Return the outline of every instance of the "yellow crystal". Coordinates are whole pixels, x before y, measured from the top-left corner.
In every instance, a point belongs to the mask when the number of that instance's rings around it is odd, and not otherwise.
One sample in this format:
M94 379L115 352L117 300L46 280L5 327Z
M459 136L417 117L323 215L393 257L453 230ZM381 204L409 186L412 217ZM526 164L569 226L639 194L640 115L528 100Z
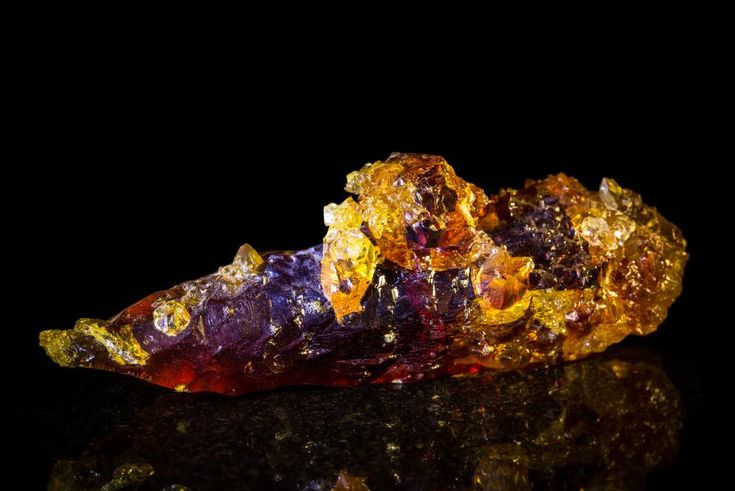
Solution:
M330 227L324 239L324 245L321 274L321 282L325 295L330 301L338 319L361 310L361 300L372 280L378 259L378 249L360 229L363 220L360 207L351 197L338 206L332 205L325 207L325 222L329 223Z
M503 309L512 305L522 298L529 286L528 277L534 265L531 257L512 257L503 246L493 246L484 257L484 261L475 271L472 278L475 293L483 297L493 309Z
M263 265L264 261L260 255L251 245L246 243L240 247L235 257L233 262L240 265L247 270L255 272Z
M153 323L155 328L159 331L168 336L176 336L185 330L189 325L191 318L190 314L185 305L175 300L168 300L160 303L155 309L153 313Z
M96 319L83 318L78 320L72 330L51 330L43 331L40 335L40 342L51 359L62 366L74 366L91 360L94 354L84 350L84 346L93 344L104 347L112 361L120 365L145 365L150 355L142 347L134 335L130 325L125 325L113 330L109 330L107 321ZM84 343L84 337L94 341L94 343Z

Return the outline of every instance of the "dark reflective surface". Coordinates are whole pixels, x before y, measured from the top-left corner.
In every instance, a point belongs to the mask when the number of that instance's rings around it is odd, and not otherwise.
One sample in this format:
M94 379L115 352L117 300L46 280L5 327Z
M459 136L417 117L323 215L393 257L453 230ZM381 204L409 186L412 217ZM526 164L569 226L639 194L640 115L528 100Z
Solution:
M341 472L340 489L394 489L472 489L581 488L636 489L644 486L646 473L671 461L676 453L682 418L679 395L654 356L644 350L627 348L584 361L548 369L500 374L493 377L452 379L398 386L373 386L348 389L296 388L235 398L171 393L119 377L110 377L105 396L81 391L67 396L79 405L98 404L93 413L83 408L79 416L97 419L69 425L69 439L85 438L83 428L96 428L87 435L88 441L73 450L74 445L60 442L49 482L49 489L180 489L172 485L198 489L333 489ZM63 429L56 429L58 439L63 440Z

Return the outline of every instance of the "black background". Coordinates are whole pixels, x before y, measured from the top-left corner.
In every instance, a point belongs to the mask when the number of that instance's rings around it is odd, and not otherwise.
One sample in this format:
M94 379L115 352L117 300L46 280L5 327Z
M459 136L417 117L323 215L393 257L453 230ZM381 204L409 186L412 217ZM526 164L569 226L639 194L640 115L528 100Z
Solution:
M4 182L19 196L8 204L8 219L15 232L13 240L18 296L11 307L16 317L10 327L18 337L12 350L14 381L20 384L16 427L21 429L20 458L24 475L36 484L43 483L58 452L34 429L38 414L53 411L48 404L74 404L57 393L71 383L99 384L108 379L74 375L51 364L36 343L39 330L71 327L78 317L106 318L151 292L206 274L230 260L241 243L247 242L260 250L305 248L323 238L322 206L345 199L344 176L367 162L384 158L392 151L442 154L462 177L493 193L503 187L521 187L524 180L562 171L578 178L590 188L607 175L639 193L685 232L691 259L686 271L684 293L658 332L643 340L630 340L661 352L670 377L682 392L686 414L681 451L674 467L655 472L650 481L652 487L699 479L703 458L703 342L697 334L707 296L704 260L707 244L701 197L718 164L704 152L709 145L700 102L691 86L681 78L679 60L666 64L584 68L579 75L566 65L529 63L522 72L495 69L485 78L423 63L373 72L359 67L330 76L318 76L322 67L289 65L276 72L242 63L243 74L234 76L229 68L184 69L173 73L151 61L142 64L85 58L70 60L51 48L40 62L44 76L29 79L27 105L15 124L20 134L16 176Z

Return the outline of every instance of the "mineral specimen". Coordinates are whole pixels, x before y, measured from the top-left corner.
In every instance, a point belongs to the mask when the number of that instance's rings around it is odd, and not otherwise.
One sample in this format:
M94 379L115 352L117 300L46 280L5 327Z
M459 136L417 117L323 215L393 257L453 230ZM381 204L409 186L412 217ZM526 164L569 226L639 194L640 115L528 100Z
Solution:
M47 488L52 491L135 488L157 490L190 489L376 490L395 489L435 490L504 489L644 489L646 474L656 467L671 463L677 451L682 418L680 396L654 356L627 346L576 362L535 370L520 370L484 376L440 379L421 384L364 386L338 390L317 387L307 391L272 391L234 399L217 398L204 394L171 394L121 378L102 389L106 396L73 387L80 406L97 415L95 438L65 447L78 449L56 462ZM46 412L55 418L47 423L49 434L75 435L74 425L90 428L88 420L72 424L72 429L58 424L58 411L74 413L68 406Z
M630 334L647 334L656 329L679 294L687 256L681 232L633 192L606 178L595 193L564 174L527 182L522 190L505 190L489 198L481 189L459 178L443 158L429 155L394 154L389 159L369 164L348 176L347 189L358 196L325 207L325 222L329 227L323 244L303 251L260 254L245 244L231 263L212 275L146 297L109 320L81 319L72 330L42 332L39 340L51 358L60 365L91 367L126 373L180 391L209 391L232 394L293 384L346 386L367 383L396 383L489 370L507 370L580 358L603 350Z

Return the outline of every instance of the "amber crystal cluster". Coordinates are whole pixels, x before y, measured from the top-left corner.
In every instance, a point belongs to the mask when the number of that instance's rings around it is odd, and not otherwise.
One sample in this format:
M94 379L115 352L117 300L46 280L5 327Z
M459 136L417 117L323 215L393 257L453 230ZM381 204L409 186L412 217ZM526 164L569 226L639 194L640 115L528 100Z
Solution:
M630 334L647 334L656 329L679 294L687 256L682 232L634 193L605 178L597 191L590 191L572 177L561 174L527 182L521 190L508 189L491 196L457 176L453 168L439 156L394 153L389 159L369 164L348 176L346 190L356 196L325 207L324 216L328 228L323 244L303 251L259 254L247 244L241 248L233 262L212 275L149 296L107 321L82 318L71 331L43 331L40 342L54 361L65 366L85 366L123 372L181 391L211 391L232 394L290 384L346 385L399 382L493 370L506 370L575 359L603 350Z

